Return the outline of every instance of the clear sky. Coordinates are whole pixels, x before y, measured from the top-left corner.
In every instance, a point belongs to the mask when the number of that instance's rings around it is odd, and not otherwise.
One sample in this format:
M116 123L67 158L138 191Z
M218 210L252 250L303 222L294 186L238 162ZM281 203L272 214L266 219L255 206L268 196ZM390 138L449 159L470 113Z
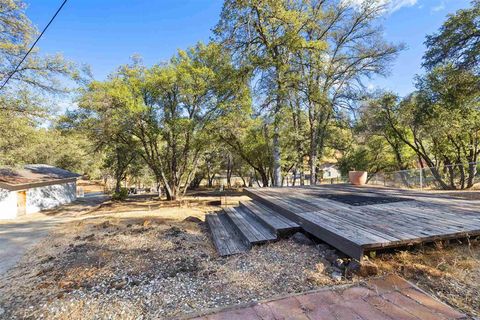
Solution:
M218 20L222 4L222 0L69 0L62 11L41 40L38 45L43 53L63 53L65 57L80 63L85 63L90 65L96 79L103 79L120 65L128 62L131 55L138 54L142 56L147 65L167 60L179 49L188 47L199 41L208 41L212 29ZM392 11L384 17L385 39L395 43L404 43L407 47L395 62L390 77L373 80L370 85L391 90L403 95L413 90L413 79L416 74L421 73L421 58L425 49L423 43L426 35L437 31L448 14L469 6L469 0L393 0ZM43 28L60 4L62 0L27 0L28 5L27 14L39 30ZM358 2L363 0L352 0Z

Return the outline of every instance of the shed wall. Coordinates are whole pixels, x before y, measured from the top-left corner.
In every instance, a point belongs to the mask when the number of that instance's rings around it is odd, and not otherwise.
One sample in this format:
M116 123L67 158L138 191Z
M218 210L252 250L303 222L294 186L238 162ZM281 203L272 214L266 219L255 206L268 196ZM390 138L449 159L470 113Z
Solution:
M17 194L15 191L11 191L4 189L0 189L0 219L12 219L16 218L17 214Z
M27 190L27 206L26 210L27 214L35 213L47 209L51 209L57 206L68 203L73 202L76 198L76 182L68 182L68 183L32 188Z

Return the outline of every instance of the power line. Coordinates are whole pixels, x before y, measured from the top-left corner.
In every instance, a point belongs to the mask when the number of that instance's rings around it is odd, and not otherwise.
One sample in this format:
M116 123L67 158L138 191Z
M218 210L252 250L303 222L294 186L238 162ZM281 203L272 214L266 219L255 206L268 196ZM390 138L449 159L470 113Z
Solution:
M58 14L62 9L68 0L64 0L60 7L57 10L53 16L40 34L27 52L15 68L8 76L4 83L0 86L0 92L5 86L13 75L17 72L20 66L24 61L33 49L50 25L54 20Z

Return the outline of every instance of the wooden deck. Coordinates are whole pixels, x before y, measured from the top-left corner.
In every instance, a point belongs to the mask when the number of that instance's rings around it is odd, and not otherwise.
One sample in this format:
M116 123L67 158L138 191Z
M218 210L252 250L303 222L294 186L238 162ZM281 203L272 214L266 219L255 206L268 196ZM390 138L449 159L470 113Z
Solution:
M398 247L420 243L480 235L480 201L465 200L427 193L376 187L356 187L349 185L325 185L325 186L247 189L247 194L253 199L299 224L303 229L348 255L361 260L365 252L394 247ZM352 201L348 204L337 199L359 198L359 202ZM390 203L388 198L393 198Z
M248 251L254 245L275 241L300 229L299 225L267 207L255 201L242 201L239 206L231 208L225 208L222 213L214 214L206 214L206 221L211 233L213 241L220 255L224 256L236 254Z

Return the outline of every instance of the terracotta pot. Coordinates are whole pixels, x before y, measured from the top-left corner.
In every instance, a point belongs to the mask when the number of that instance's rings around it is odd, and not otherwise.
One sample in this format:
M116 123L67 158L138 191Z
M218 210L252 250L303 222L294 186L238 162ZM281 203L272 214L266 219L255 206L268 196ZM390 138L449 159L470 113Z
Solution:
M349 180L351 184L356 185L362 185L366 184L367 178L367 172L365 171L349 171Z

